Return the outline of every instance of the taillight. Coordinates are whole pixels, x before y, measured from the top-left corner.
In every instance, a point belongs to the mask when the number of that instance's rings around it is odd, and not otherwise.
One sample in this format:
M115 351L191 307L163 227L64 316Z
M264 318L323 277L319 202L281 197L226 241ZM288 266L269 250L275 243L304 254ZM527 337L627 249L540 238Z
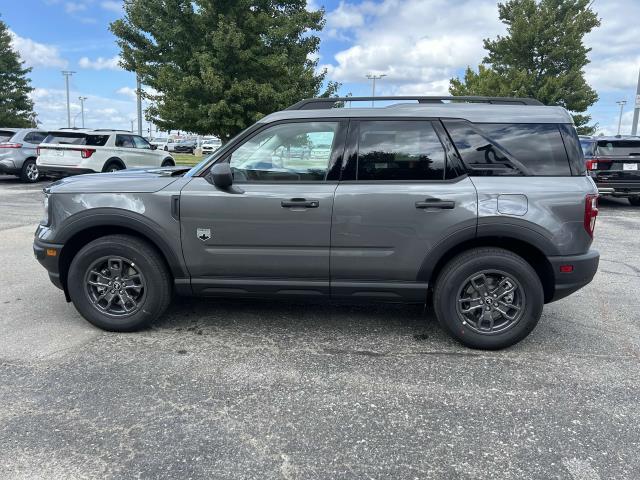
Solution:
M601 170L606 170L610 168L612 164L612 159L602 158L595 158L586 160L586 167L588 171Z
M41 148L38 146L36 149L36 155L39 156L40 156L41 152Z
M90 158L95 151L96 151L95 149L85 148L86 149L81 149L81 156L83 159Z
M584 228L588 232L589 236L593 238L594 228L595 228L596 218L598 214L598 194L588 194L585 198Z
M0 148L15 148L13 149L21 148L22 146L22 144L18 143L12 143L6 142L4 143L0 143Z

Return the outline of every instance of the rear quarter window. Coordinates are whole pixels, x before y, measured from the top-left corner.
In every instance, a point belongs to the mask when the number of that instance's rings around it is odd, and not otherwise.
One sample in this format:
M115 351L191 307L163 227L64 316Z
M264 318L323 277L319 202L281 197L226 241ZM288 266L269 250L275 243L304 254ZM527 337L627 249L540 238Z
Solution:
M491 123L472 123L460 120L443 120L445 125L466 166L470 169L472 174L488 176L568 176L572 174L568 155L559 126L555 124Z
M10 140L13 136L15 133L16 132L8 131L0 131L0 142L6 142Z

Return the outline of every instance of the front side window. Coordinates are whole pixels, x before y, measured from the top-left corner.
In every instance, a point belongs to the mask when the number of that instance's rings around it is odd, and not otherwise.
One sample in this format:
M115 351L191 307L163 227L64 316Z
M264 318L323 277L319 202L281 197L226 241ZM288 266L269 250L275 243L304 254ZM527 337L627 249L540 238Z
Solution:
M151 148L149 143L143 138L139 136L133 136L133 140L136 148L141 149L149 149Z
M287 123L267 128L252 137L233 152L230 158L230 164L236 181L324 181L326 177L332 150L339 126L339 122L308 122L306 123Z
M445 151L430 121L361 121L358 148L357 180L391 181L408 180L443 180L445 169Z

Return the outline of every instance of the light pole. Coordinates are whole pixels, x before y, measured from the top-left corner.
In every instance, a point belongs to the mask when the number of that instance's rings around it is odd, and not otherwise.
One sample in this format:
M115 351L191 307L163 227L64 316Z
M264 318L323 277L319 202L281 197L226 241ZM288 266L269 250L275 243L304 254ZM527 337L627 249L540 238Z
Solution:
M375 92L376 80L380 79L387 76L386 74L380 74L378 75L370 73L366 75L366 78L372 80L372 98L371 105L373 108L374 104Z
M136 75L137 87L136 91L137 101L137 119L138 135L142 136L142 95L140 75Z
M637 133L638 122L640 114L640 72L639 74L638 81L635 100L634 113L633 117L631 135L635 136Z
M73 120L73 127L75 130L76 126L76 120L78 116L79 116L81 112L78 112L78 113L74 115Z
M67 111L68 128L71 128L71 116L70 109L69 86L69 77L75 73L77 72L71 71L61 71L62 75L65 76L66 91L66 95Z
M622 118L623 115L624 105L627 103L626 100L622 100L616 102L620 107L619 121L618 124L617 135L620 135Z
M134 120L131 120L131 133L134 133Z
M84 106L84 101L88 99L88 97L85 97L81 96L77 98L79 98L81 105L81 114L82 124L82 128L85 128Z

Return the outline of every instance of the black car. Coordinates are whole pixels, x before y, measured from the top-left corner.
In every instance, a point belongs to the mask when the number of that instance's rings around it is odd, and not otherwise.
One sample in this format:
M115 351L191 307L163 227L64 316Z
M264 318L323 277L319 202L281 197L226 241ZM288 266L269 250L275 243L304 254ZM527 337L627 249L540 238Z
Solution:
M630 136L601 136L597 137L579 137L584 154L587 170L597 185L600 195L607 195L617 197L626 197L633 206L640 206L640 137Z
M196 148L196 142L193 140L182 140L175 145L174 150L175 153L188 153L193 155Z

